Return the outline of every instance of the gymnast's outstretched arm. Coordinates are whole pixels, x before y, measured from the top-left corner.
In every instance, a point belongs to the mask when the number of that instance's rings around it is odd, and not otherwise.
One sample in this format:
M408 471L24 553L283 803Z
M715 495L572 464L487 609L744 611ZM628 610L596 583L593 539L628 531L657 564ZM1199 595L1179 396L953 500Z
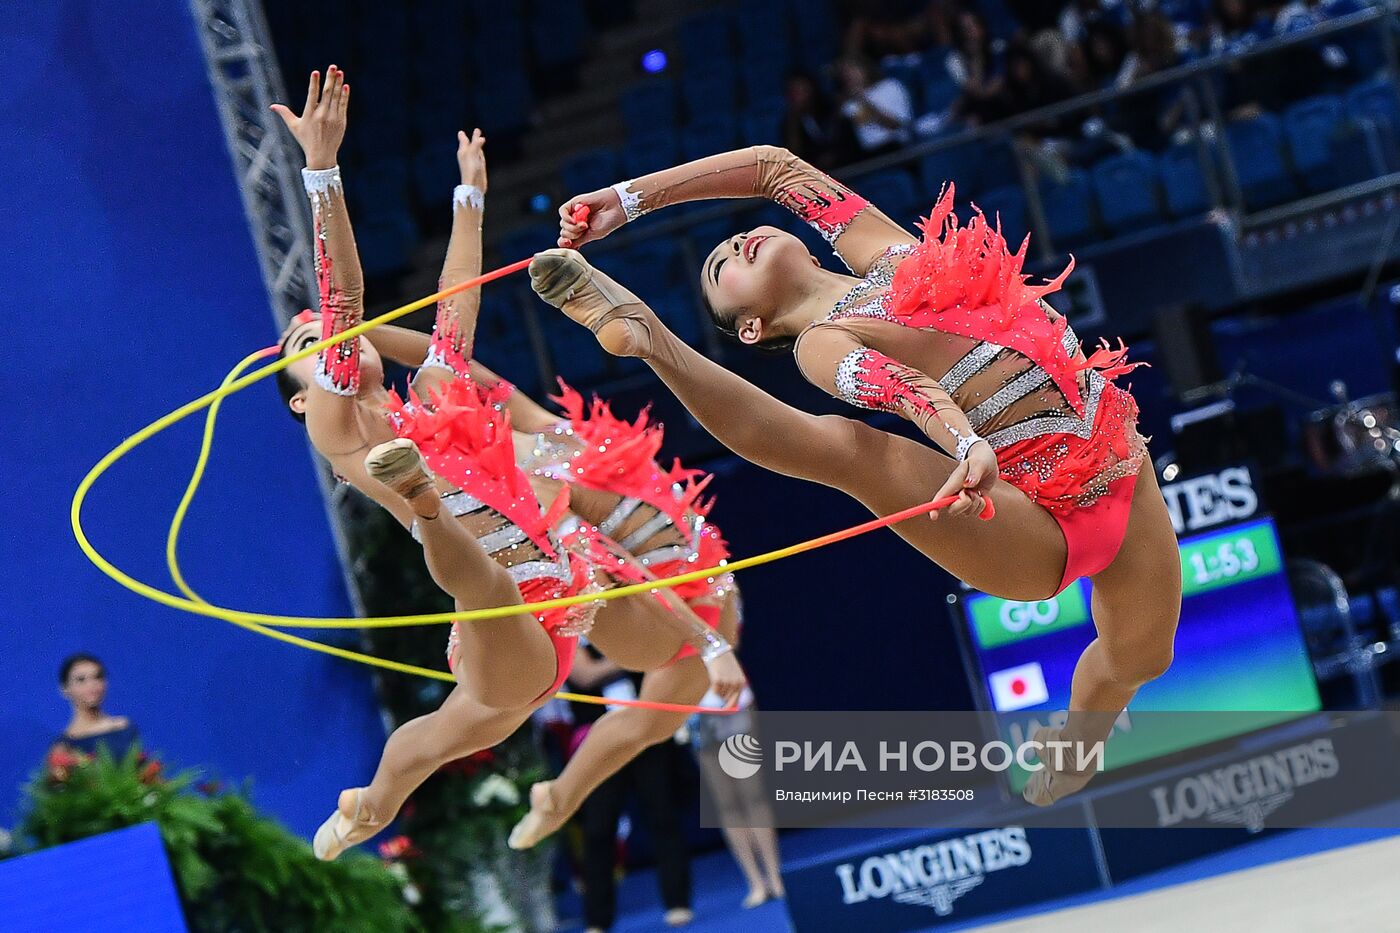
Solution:
M854 420L833 415L817 416L791 407L695 351L672 333L641 300L592 267L577 251L557 249L538 254L530 267L532 285L542 298L592 330L610 354L643 358L705 428L732 452L754 463L780 473L844 489L851 473L861 467L849 453L863 443L876 443L883 433Z
M559 246L578 246L604 236L626 222L662 207L701 199L762 197L785 207L817 230L856 274L864 276L873 262L891 246L917 242L913 236L853 191L786 150L770 146L757 146L711 156L569 199L560 208L561 230ZM586 224L573 221L574 208L581 203L591 208Z
M332 64L322 81L318 72L312 72L303 111L299 116L282 104L272 105L302 148L307 163L302 175L312 212L314 228L313 250L320 294L322 339L333 337L360 323L363 317L363 279L337 161L338 151L345 134L349 92L343 73ZM347 340L321 351L317 358L314 389L307 394L307 424L314 443L324 453L345 451L348 445L363 441L357 425L356 400L360 386L360 341Z
M461 182L453 191L453 223L439 285L441 290L480 275L482 260L481 230L487 184L487 176L484 152L485 136L476 128L470 137L459 130L457 155ZM427 369L442 368L462 378L469 378L468 363L471 356L480 303L480 289L469 289L439 300L433 334L423 367Z
M967 416L936 379L863 344L860 339L837 323L808 328L798 339L794 356L805 378L831 394L857 407L895 413L917 425L932 441L961 463L935 497L957 494L965 489L981 494L989 493L998 475L998 460L991 446L974 432Z

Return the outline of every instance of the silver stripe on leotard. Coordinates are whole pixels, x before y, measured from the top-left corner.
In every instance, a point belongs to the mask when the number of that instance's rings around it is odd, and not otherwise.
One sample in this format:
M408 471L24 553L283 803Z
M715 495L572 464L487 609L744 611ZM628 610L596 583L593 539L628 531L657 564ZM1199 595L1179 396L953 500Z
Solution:
M996 356L1005 350L1004 346L990 342L980 343L955 363L939 381L940 385L951 395L970 378L992 362ZM1062 344L1068 356L1073 357L1079 349L1079 340L1071 329L1067 327L1062 339Z
M488 507L480 500L461 490L441 494L441 506L455 517L460 517L480 511ZM410 528L413 539L421 543L421 539L417 520L416 518Z
M454 516L459 517L487 508L485 503L464 491L459 490L443 494L441 498L442 503Z
M682 545L670 545L650 551L636 559L645 566L675 561L690 559L693 552Z
M706 522L705 517L691 512L686 519L688 544L665 546L648 552L637 559L645 565L677 560L693 561L698 558L701 538Z
M673 524L672 519L666 513L659 512L642 524L639 528L628 535L620 542L624 548L630 551L634 551L648 541L656 534Z
M478 540L482 547L490 554L494 554L506 548L527 541L529 536L515 524L508 524L507 526L496 531L481 535Z
M1085 397L1085 415L1082 419L1072 415L1067 416L1055 415L1029 419L990 434L985 438L995 450L1014 443L1054 433L1071 434L1086 439L1092 435L1098 406L1106 381L1099 372L1091 370L1087 373L1088 391Z
M566 582L572 578L566 557L562 557L558 562L545 560L528 561L506 568L511 578L517 585L530 580L542 578L551 578Z
M969 411L967 417L974 430L979 430L995 415L1051 381L1050 376L1040 366L1034 366L1019 375Z
M979 344L954 364L942 378L938 380L940 384L950 395L955 392L970 378L992 362L1005 348L995 343L985 342Z
M599 530L606 535L613 536L616 532L642 503L640 499L632 497L622 498L599 526Z

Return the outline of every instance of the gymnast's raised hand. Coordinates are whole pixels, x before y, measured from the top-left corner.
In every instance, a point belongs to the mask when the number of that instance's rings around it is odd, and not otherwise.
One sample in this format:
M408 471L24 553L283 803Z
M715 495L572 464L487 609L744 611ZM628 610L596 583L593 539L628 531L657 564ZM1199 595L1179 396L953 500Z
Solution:
M308 168L314 171L330 169L336 165L338 151L345 135L349 93L350 89L345 80L344 72L333 64L328 67L323 83L319 72L313 71L310 76L307 96L301 115L294 114L285 104L275 103L270 108L279 115L303 150Z

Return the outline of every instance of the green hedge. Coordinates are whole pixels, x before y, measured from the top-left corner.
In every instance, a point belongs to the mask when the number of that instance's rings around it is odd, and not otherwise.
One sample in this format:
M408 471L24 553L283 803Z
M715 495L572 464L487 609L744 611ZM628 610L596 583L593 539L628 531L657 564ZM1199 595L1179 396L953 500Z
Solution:
M390 933L423 929L404 900L404 886L379 860L352 852L331 863L317 861L306 843L272 820L259 816L243 795L206 783L196 788L194 771L165 778L160 764L133 749L119 761L104 751L96 759L56 752L25 790L25 812L15 834L16 855L151 821L158 823L191 931L202 933L220 931L382 931Z

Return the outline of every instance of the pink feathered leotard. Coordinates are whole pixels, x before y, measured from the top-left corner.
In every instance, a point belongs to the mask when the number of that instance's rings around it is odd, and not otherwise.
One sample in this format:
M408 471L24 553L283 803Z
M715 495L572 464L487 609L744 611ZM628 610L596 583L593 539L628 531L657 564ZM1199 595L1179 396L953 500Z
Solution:
M839 364L835 381L840 397L863 407L879 408L881 368L897 362L932 376L965 413L972 428L995 449L1001 477L1051 513L1064 535L1068 555L1059 591L1078 578L1100 572L1113 561L1125 536L1137 474L1147 455L1145 441L1136 429L1138 408L1131 394L1112 381L1138 364L1124 364L1125 348L1100 347L1086 358L1069 323L1039 299L1059 288L1070 269L1044 285L1030 286L1021 271L1028 245L1011 254L1000 233L978 211L963 228L952 213L953 191L950 185L924 225L923 243L890 247L824 319L808 328L837 327L850 332L862 345Z

